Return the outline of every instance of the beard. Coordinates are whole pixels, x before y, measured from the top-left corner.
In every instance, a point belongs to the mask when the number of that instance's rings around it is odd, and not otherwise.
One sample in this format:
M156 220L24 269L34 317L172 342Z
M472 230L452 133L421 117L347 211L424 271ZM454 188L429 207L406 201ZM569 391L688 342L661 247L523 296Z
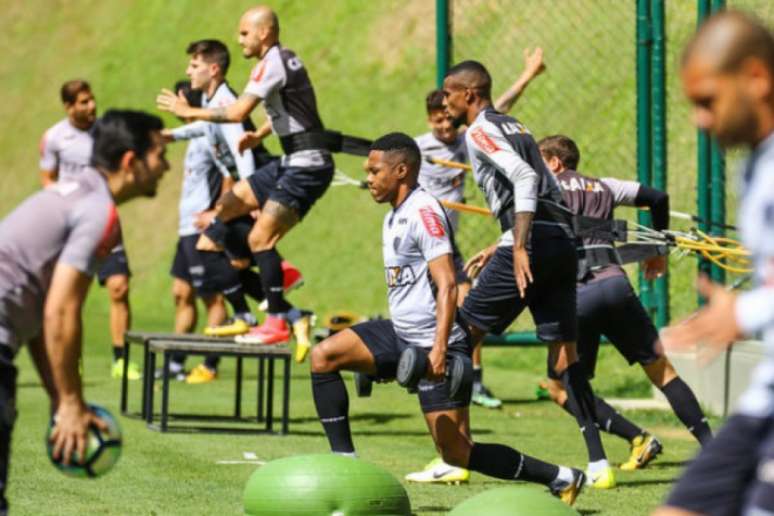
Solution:
M716 132L716 137L720 145L724 148L730 148L738 146L755 144L758 136L760 123L754 107L750 99L742 97L735 105L733 112L724 121L723 125L719 127Z

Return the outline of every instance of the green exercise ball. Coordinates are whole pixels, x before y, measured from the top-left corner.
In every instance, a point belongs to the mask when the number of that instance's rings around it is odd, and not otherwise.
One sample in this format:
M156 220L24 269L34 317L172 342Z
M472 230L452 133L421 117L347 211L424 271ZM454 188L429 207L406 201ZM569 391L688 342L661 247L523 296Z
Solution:
M403 486L388 472L370 463L357 459L331 454L316 454L289 457L272 461L256 470L247 481L243 496L245 513L250 516L281 515L286 516L319 515L352 516L357 515L411 515L411 510L409 498Z
M553 497L549 492L534 486L507 486L486 491L470 498L461 503L450 512L448 516L479 516L485 514L489 516L578 516L577 512L557 498Z

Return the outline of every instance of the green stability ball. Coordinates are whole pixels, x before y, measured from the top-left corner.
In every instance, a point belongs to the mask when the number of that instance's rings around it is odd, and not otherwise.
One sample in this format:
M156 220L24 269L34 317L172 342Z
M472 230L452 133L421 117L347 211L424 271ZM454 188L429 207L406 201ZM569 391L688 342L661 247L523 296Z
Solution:
M411 515L409 498L404 488L391 474L376 466L361 460L332 454L315 454L289 457L273 461L257 469L250 477L245 487L243 498L245 513L251 516L278 515L288 516L319 515L352 516L357 515Z
M543 489L535 486L524 486L519 485L499 488L486 491L472 497L461 503L450 512L448 516L477 516L485 514L491 516L579 516L576 511Z

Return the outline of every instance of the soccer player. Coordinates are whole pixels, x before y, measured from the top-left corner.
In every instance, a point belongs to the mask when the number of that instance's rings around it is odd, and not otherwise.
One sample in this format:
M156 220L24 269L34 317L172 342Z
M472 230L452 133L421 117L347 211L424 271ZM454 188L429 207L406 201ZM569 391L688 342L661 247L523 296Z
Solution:
M221 123L241 122L262 102L271 121L271 130L279 136L286 153L279 162L274 161L262 167L247 180L240 180L215 208L217 214L203 236L203 243L221 245L227 230L224 223L257 209L259 214L249 237L249 245L260 272L268 304L267 318L262 325L237 338L241 341L270 344L287 342L290 336L289 324L302 324L305 318L303 313L285 300L283 293L283 274L280 256L275 246L308 212L329 186L334 174L334 165L330 152L313 142L306 146L290 136L319 132L324 128L317 110L314 90L303 63L292 51L281 46L279 40L280 26L276 15L268 6L259 6L246 10L239 23L239 41L245 57L259 60L252 72L244 93L231 105L205 108L193 108L169 90L164 90L157 98L158 107L182 117ZM260 136L268 135L268 127L259 130Z
M89 83L82 80L71 80L62 85L60 93L67 117L48 129L42 137L40 145L41 158L40 162L41 180L44 187L58 180L79 180L82 170L89 167L92 145L91 129L96 119L96 102ZM124 347L124 335L131 325L131 311L129 301L129 278L131 274L126 253L122 242L118 242L97 273L99 284L107 289L110 305L110 330L113 353L112 378L121 378L123 374ZM128 365L128 378L133 381L141 377L138 366L133 362Z
M161 131L163 125L159 118L141 112L110 110L93 125L92 168L82 167L78 181L60 178L58 182L30 196L0 222L0 514L6 514L9 508L5 497L10 451L11 434L15 417L16 368L12 362L21 345L26 343L51 402L55 425L52 433L53 455L69 465L73 452L84 457L90 424L106 429L106 424L88 409L84 401L78 364L82 347L82 327L81 312L96 266L121 239L121 229L115 204L125 202L135 197L155 195L158 182L168 167Z
M446 463L505 480L523 480L547 485L566 502L572 504L583 486L586 476L578 470L546 463L504 445L473 442L468 438L470 389L461 400L450 398L448 382L444 378L447 351L470 355L472 349L468 334L456 316L456 276L453 260L453 234L444 210L438 201L417 185L421 156L415 141L403 133L391 133L376 140L371 147L367 164L367 181L369 190L376 203L390 203L392 209L385 216L382 229L382 245L391 319L359 323L326 339L312 350L311 359L313 395L317 411L333 452L351 456L355 455L348 417L348 396L340 370L358 371L385 380L394 379L401 352L409 346L417 346L429 351L429 365L426 379L421 380L418 391L419 402L434 442Z
M774 487L772 483L772 466L774 462L774 365L771 353L774 348L774 161L774 34L760 22L740 12L726 11L709 18L687 45L681 62L681 76L684 92L693 106L693 117L697 126L713 135L723 147L747 146L753 151L741 170L738 224L743 244L751 252L754 266L754 286L752 290L738 295L702 276L698 283L699 291L709 302L692 317L662 332L662 341L665 347L673 349L701 342L716 353L745 336L761 336L768 355L752 374L751 384L739 400L736 411L687 468L666 500L666 506L656 511L659 516L716 515L742 514L749 516L774 514Z
M568 390L568 405L580 428L589 453L588 476L596 487L614 487L614 472L607 460L595 422L595 411L593 391L577 360L576 342L577 322L575 306L577 258L570 211L564 203L556 181L543 162L537 144L526 127L514 118L499 113L493 108L491 98L491 77L483 65L475 61L465 61L451 68L444 81L445 105L454 122L468 124L465 139L475 179L502 228L503 233L497 246L478 254L468 263L482 269L475 286L466 297L460 312L470 328L473 343L479 343L487 332L502 333L527 306L536 324L538 338L548 344L548 361Z
M589 379L593 379L601 335L605 335L630 364L639 363L654 386L662 391L680 420L703 446L711 439L711 430L695 396L688 385L681 379L663 352L656 329L633 289L610 241L596 237L586 237L579 251L579 269L577 291L578 331L578 354L580 363ZM548 169L555 175L566 203L575 214L600 219L613 220L615 207L621 205L649 208L655 230L667 229L669 221L669 198L667 194L634 181L590 177L577 172L581 154L574 141L563 135L545 137L537 143ZM619 414L600 397L595 397L597 422L599 428L625 439L630 443L630 459L620 467L624 470L643 468L661 452L663 446L656 438ZM645 279L654 279L666 272L667 256L657 256L644 261ZM563 385L549 368L549 392L553 400L565 409L568 396Z
M419 179L419 184L438 199L461 203L465 201L464 192L464 171L441 164L429 162L428 158L461 163L468 161L464 135L464 130L458 130L443 106L443 90L433 90L427 95L425 100L428 124L431 131L414 138L423 156ZM542 48L537 48L531 53L528 48L524 50L525 68L515 83L494 102L496 111L507 113L532 80L545 70ZM502 404L483 383L483 370L481 356L481 343L474 348L473 357L474 373L475 377L472 396L473 403L489 408L499 408ZM456 255L454 264L458 266L458 307L461 305L471 286L470 280L463 270L462 256ZM458 232L459 218L459 211L447 209L447 215L454 231ZM436 479L431 473L428 478Z

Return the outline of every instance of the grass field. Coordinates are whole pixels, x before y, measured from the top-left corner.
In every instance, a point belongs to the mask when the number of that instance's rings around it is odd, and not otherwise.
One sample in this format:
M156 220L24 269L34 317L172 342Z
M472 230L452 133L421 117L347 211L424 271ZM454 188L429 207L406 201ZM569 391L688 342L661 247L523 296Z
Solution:
M77 76L91 79L101 111L113 106L154 110L155 92L182 77L186 66L185 46L191 40L210 37L227 41L233 56L231 83L239 91L251 64L240 58L235 36L236 20L246 4L234 0L147 2L124 0L31 0L7 3L0 21L0 45L5 51L0 76L6 92L0 115L6 122L0 129L0 217L37 188L37 143L43 131L63 116L56 91L63 81ZM48 465L43 446L48 404L24 352L19 357L19 418L14 435L10 493L14 514L231 514L241 512L241 490L253 466L214 464L220 460L237 460L248 450L264 461L293 454L325 451L328 447L312 406L307 365L293 367L290 437L153 433L137 420L121 418L126 440L123 458L113 473L94 482L67 479ZM370 137L396 129L415 134L425 131L423 97L434 84L434 2L427 0L335 0L320 8L318 3L284 0L272 2L282 18L282 42L303 57L315 84L323 118L329 127ZM622 143L625 161L611 162L597 143L599 135L613 133L629 139L633 96L633 38L616 35L599 48L583 46L585 16L560 25L549 37L541 24L526 25L532 18L550 22L541 11L546 3L469 0L455 2L456 16L464 15L463 7L486 7L487 17L461 16L459 58L476 57L488 63L498 59L495 90L520 69L521 46L545 45L550 70L523 98L527 124L539 135L560 131L579 136L591 173L633 177L633 142ZM353 309L368 314L386 311L379 245L380 220L385 210L356 189L342 187L330 191L300 228L283 241L279 249L303 270L308 284L290 299L323 314L337 309ZM481 441L506 443L537 456L576 466L585 465L585 453L574 423L552 404L533 401L534 384L544 371L544 351L537 349L486 350L486 380L507 402L501 412L472 408L473 433ZM174 319L168 271L174 247L183 145L170 149L172 168L156 199L138 201L120 208L133 275L132 296L135 329L170 331ZM391 385L377 387L371 400L351 399L353 428L360 455L401 477L433 457L416 401ZM667 452L650 470L620 475L620 488L611 492L588 492L577 503L583 514L644 515L662 499L683 463L696 451L695 443L671 414L638 411L628 414L664 440ZM680 43L689 34L695 17L692 2L669 2L669 10L670 190L674 206L690 212L695 198L694 133L687 123L687 109L673 74ZM85 309L85 387L88 400L118 411L118 382L108 379L109 353L106 294L95 286ZM577 87L584 106L604 106L603 116L591 109L567 128L552 102L563 84L573 84L579 73L560 64L581 64L585 54L563 54L565 38L576 30L581 38L571 47L621 60L615 70L626 75L618 83L606 67ZM220 381L208 386L173 385L173 407L225 413L231 408L232 365L226 361ZM632 397L649 395L646 377L604 348L595 385L602 395ZM469 487L407 487L417 514L441 514L475 493L498 484L477 474ZM673 314L679 316L693 309L692 279L695 261L687 258L673 268ZM621 1L596 4L593 26L632 33L633 14L620 15ZM512 45L500 45L481 23L510 23L521 29ZM492 224L466 222L473 244L485 244L497 233ZM623 442L606 439L610 460L621 463L628 452ZM360 159L337 156L337 166L354 176L359 173ZM774 9L763 0L740 2L772 20ZM498 4L512 19L490 8ZM519 327L529 327L529 317L523 317ZM620 171L602 168L622 163ZM590 119L596 131L586 131Z

